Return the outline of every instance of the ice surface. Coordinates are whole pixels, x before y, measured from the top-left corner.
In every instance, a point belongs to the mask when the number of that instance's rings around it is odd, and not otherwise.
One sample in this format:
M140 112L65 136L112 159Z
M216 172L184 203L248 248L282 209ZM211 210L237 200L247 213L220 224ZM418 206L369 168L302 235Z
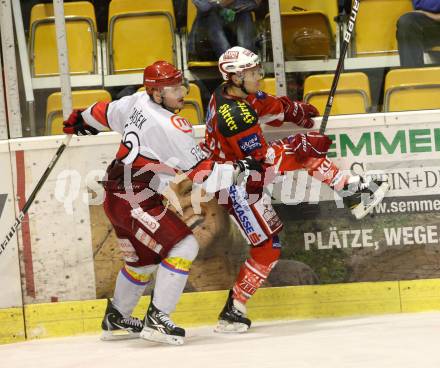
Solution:
M238 335L221 335L213 332L212 327L194 328L187 329L187 340L184 346L168 346L151 343L140 339L108 342L101 342L97 336L83 336L53 339L45 339L5 345L0 345L0 368L65 368L69 367L100 368L175 368L245 368L249 367L258 368L268 367L281 368L333 368L356 368L360 367L377 368L427 368L431 367L440 368L440 313L428 313L406 314L297 321L285 321L255 324L247 333Z

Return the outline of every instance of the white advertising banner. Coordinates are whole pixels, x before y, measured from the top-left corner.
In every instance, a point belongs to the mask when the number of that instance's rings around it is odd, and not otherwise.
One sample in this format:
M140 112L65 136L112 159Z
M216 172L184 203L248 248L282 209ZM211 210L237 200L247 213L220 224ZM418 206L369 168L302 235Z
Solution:
M334 139L329 155L342 169L359 171L382 169L390 175L391 192L372 217L357 222L330 190L309 177L305 171L298 171L273 188L275 207L284 223L284 229L280 236L283 247L283 259L291 265L299 265L310 274L309 280L323 282L366 281L440 277L440 200L440 118L438 113L418 112L410 114L371 115L331 118L326 132ZM115 133L105 133L92 137L74 138L38 195L19 234L21 281L25 303L91 299L111 296L117 272L122 262L114 234L102 208L104 193L99 181L117 152L120 136ZM14 140L10 142L12 157L4 146L0 154L0 166L3 179L0 183L0 211L4 202L1 220L1 234L5 233L14 219L12 182L15 186L17 207L21 207L29 196L62 140L61 136ZM214 235L229 228L229 222L216 207L205 208L197 218L204 225L195 228L195 234L203 245L193 273L204 276L203 259L213 259L217 243L220 248L225 246L224 238ZM21 301L16 244L12 244L0 258L0 283L10 285L10 296L0 298L2 308L15 305ZM269 141L297 132L292 124L286 123L280 128L269 128L264 131ZM239 265L242 241L233 235L230 242L235 248L218 253L237 255L233 263ZM197 283L209 278L199 277L189 281L193 290L213 289L215 278L199 287ZM204 134L204 126L196 126L196 139L201 139ZM225 261L223 257L218 259L219 264ZM189 192L182 186L182 194ZM203 214L211 218L210 224ZM232 272L227 278L235 278Z
M343 206L342 200L326 186L313 179L304 171L294 173L282 183L275 186L273 195L276 199L276 206L285 225L281 238L289 245L283 254L287 257L303 261L312 267L321 282L372 281L439 277L440 245L440 117L438 112L397 113L386 117L382 114L363 118L348 117L330 123L326 132L334 141L328 156L342 169L357 173L372 170L383 170L388 176L391 189L382 203L377 206L372 215L358 222ZM281 132L271 129L267 134L269 138L279 138Z

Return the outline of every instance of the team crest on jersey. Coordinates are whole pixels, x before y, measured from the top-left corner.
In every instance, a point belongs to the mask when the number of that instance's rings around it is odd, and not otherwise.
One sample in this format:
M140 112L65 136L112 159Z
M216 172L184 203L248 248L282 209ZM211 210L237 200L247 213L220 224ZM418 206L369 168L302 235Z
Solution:
M185 133L191 133L193 130L191 123L190 123L184 118L177 115L173 115L171 118L171 122L175 128L176 128Z
M257 134L255 133L254 133L239 140L238 142L241 149L244 153L248 154L255 150L256 149L258 149L262 147L260 140Z

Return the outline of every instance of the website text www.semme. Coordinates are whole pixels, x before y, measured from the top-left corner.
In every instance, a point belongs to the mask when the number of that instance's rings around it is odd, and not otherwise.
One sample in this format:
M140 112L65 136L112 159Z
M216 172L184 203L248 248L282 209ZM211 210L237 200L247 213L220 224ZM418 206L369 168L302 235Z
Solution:
M427 199L421 200L403 200L387 202L383 202L377 205L374 211L376 214L399 213L427 212L440 211L440 199L431 200Z

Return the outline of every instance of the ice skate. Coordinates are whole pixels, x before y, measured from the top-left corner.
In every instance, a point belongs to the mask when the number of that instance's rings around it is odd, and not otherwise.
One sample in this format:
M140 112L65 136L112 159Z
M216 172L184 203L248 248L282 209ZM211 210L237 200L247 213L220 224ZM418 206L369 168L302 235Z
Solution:
M138 338L143 326L143 322L139 319L134 317L123 317L119 311L113 306L113 305L109 298L108 300L104 318L102 322L102 332L101 339L106 341L111 340L116 340Z
M381 202L390 188L388 181L387 175L380 171L370 171L362 176L357 175L351 177L340 193L339 193L343 199L344 205L349 209L356 219L362 219L374 209L376 205Z
M144 327L140 333L140 337L146 340L175 345L182 345L184 342L185 330L175 325L168 315L157 309L151 301L151 302L144 320Z
M250 328L251 324L251 320L246 317L246 309L245 305L232 298L233 292L234 291L230 290L226 303L224 307L219 316L219 320L217 325L214 330L215 332L222 333L241 333L246 332Z

